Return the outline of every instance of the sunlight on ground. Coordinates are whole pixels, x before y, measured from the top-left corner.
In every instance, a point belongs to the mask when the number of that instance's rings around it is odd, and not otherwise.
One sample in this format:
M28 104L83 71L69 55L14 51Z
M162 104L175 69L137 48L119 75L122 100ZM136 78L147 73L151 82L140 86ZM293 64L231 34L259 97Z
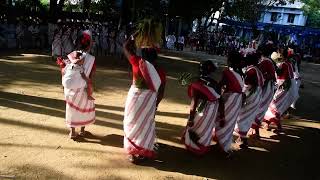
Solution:
M59 68L52 62L48 60L49 56L38 54L25 53L20 56L9 56L0 58L5 66L0 67L0 72L4 72L0 77L1 92L0 103L0 123L1 127L0 136L0 174L13 175L19 179L72 179L122 179L126 180L137 179L196 179L203 180L204 178L225 180L236 179L248 179L248 173L242 168L251 169L250 176L255 178L264 173L266 179L293 179L289 177L304 177L309 173L304 170L313 167L308 165L316 156L318 143L312 141L318 137L320 126L318 122L307 120L284 120L284 127L286 134L279 136L273 132L261 130L262 139L250 139L250 148L246 151L236 151L236 160L226 160L219 152L218 145L214 144L212 151L206 157L197 157L187 153L180 139L188 117L190 100L186 94L186 88L177 85L177 69L169 69L167 78L169 79L164 99L159 106L156 118L157 142L165 147L159 146L159 157L155 163L139 166L130 164L127 160L123 148L123 117L124 105L131 80L126 69L119 70L103 66L98 67L97 76L99 91L95 92L97 119L96 123L86 128L92 135L78 142L68 139L68 129L65 125L64 118L65 104L63 98ZM171 59L165 62L169 68L171 63L175 63L182 70L195 68L196 61L191 61L192 57L186 58L168 55L160 55L160 57ZM269 167L270 173L266 174L264 168L257 164L258 161ZM301 163L297 164L297 158Z
M64 114L65 110L63 110L56 108L52 108L47 106L34 104L35 103L30 103L18 101L11 100L4 98L0 98L0 100L3 100L15 103L20 103L18 104L25 105L31 107L40 108L46 110L52 110L62 112L63 112Z
M267 149L258 147L249 147L249 149L250 149L263 152L269 152Z
M264 137L259 138L264 141L272 142L277 143L281 142L279 141L281 140L267 138L265 137Z
M284 121L285 124L292 125L296 127L302 127L300 128L307 127L313 128L320 129L320 122L310 120L300 119L298 120L297 118L296 120L292 120Z
M15 63L20 63L25 64L26 63L30 63L30 64L34 62L31 60L20 60L16 61L14 60L0 59L0 62Z
M47 57L51 58L51 56L50 55L36 54L21 54L22 56L29 57Z
M199 64L199 62L197 61L192 60L179 57L173 56L171 56L159 54L158 56L164 58L175 60L185 62L197 64Z

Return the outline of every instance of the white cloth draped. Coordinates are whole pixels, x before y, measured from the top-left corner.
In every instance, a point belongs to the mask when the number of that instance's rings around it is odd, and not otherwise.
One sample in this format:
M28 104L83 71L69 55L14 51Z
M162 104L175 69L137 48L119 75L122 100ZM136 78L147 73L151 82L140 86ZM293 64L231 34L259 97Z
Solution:
M223 93L222 96L225 102L225 123L223 127L217 126L216 126L215 130L215 134L219 144L224 151L226 152L230 150L233 136L233 132L235 127L238 116L240 112L242 101L242 94L240 93ZM232 83L238 83L242 89L244 85L244 82L242 78L242 77L231 68L229 68L232 73L234 76L235 82Z
M255 122L255 125L260 125L263 120L266 113L271 102L273 98L275 87L274 82L272 81L268 81L266 85L263 86L262 91L261 99L259 108Z
M95 119L95 107L94 102L93 100L89 100L88 97L86 89L84 87L82 88L72 89L64 88L65 99L66 101L66 123L68 127L74 127L85 126L94 123ZM87 54L85 58L83 66L84 68L84 73L88 78L90 74L95 60L94 56Z
M154 157L154 151L153 151L155 140L155 123L154 119L156 108L156 103L157 93L153 91L146 89L139 89L132 85L129 91L128 96L126 101L124 119L123 123L125 136L124 139L124 148L128 154L136 155L140 155L148 157Z
M214 89L205 85L204 84L204 88L208 88L209 90L216 99L216 100L212 101L208 101L206 102L206 106L203 111L204 112L198 113L197 112L194 118L194 125L191 127L187 126L183 137L186 148L192 152L196 153L197 154L203 154L207 152L212 140L212 133L215 126L216 116L217 118L219 104L218 99L221 96L216 93ZM195 141L191 139L190 135L190 131L194 132L199 138L199 139L196 143Z
M155 133L155 123L154 116L155 118L157 95L157 91L160 85L158 81L160 81L160 78L153 65L146 61L140 60L139 67L142 72L144 78L149 77L145 80L152 84L154 88L153 90L149 89L140 89L132 85L128 93L128 94L125 106L125 111L123 124L124 128L124 148L128 154L135 155L141 155L145 157L153 158L155 155L154 149L153 151L156 136Z

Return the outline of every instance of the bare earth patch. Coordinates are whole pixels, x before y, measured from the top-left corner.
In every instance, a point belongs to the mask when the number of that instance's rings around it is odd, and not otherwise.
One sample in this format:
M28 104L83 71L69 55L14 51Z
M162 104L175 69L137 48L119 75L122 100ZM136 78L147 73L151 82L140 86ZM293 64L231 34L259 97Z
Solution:
M286 135L277 136L271 132L263 131L261 140L250 139L250 149L243 151L237 151L232 159L225 159L217 146L213 144L211 153L203 157L196 157L185 151L184 147L179 140L188 116L189 102L186 92L186 88L179 86L176 80L180 72L197 72L197 57L167 52L161 56L160 63L168 72L168 84L166 88L165 98L159 107L156 118L157 140L159 144L159 155L156 161L138 165L130 164L127 160L122 148L123 135L122 124L125 99L131 82L125 61L109 57L97 57L98 69L96 77L96 90L95 94L97 119L95 124L86 129L92 133L87 137L76 142L68 139L68 131L64 122L64 115L65 106L61 83L61 76L58 68L46 54L33 53L8 53L0 55L0 179L168 179L254 179L320 179L318 171L320 127L320 65L303 64L303 72L305 89L302 89L297 111L294 118L284 122ZM224 62L224 58L209 56L216 59L219 63ZM201 60L206 59L202 55Z

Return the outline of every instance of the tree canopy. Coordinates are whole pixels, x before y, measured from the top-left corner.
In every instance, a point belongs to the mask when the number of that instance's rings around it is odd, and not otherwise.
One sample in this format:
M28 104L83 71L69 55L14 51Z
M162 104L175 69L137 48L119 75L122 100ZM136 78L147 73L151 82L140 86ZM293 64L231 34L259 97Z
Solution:
M62 11L73 12L79 12L85 15L83 16L96 15L102 15L107 19L112 16L115 17L120 18L123 23L134 22L147 16L154 16L162 18L166 15L170 17L180 17L190 24L195 19L201 20L204 19L204 23L201 23L201 28L205 29L214 24L212 16L216 11L222 10L221 9L223 2L225 2L224 8L225 8L223 17L248 22L254 26L259 20L263 12L270 7L294 2L294 0L213 0L208 0L190 1L186 2L185 0L72 0L79 4L73 5L70 0L15 0L15 7L17 8L30 10L35 9L46 12L47 16L54 19L60 16ZM320 0L300 0L305 4L304 9L305 13L308 17L308 25L315 27L320 27ZM9 4L12 4L12 0L8 0ZM2 4L1 9L5 9Z
M303 4L304 2L305 4L303 8L305 13L308 17L307 25L313 27L315 27L320 28L320 0L302 0Z

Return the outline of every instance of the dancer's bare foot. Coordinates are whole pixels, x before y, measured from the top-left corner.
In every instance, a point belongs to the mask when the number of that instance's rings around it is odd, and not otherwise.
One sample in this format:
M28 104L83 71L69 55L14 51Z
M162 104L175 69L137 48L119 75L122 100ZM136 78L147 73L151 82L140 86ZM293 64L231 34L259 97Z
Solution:
M74 140L75 139L77 138L77 135L75 131L75 128L70 128L69 138Z
M139 155L130 155L129 154L128 159L131 163L136 164L141 163L147 160L149 158Z
M84 137L86 134L85 127L81 127L81 129L79 135L80 137Z
M256 139L260 139L261 136L260 135L259 129L261 128L257 127L255 128L254 129L255 133L253 137L258 138Z
M264 122L263 121L262 128L268 130L266 131L271 131L270 122L271 121L266 121L268 122Z
M277 135L285 134L284 130L282 128L278 128L274 130L274 133L279 134Z
M249 148L248 143L248 138L240 138L242 143L241 143L239 147L242 149L248 149Z
M94 100L96 99L91 96L88 96L88 100Z

